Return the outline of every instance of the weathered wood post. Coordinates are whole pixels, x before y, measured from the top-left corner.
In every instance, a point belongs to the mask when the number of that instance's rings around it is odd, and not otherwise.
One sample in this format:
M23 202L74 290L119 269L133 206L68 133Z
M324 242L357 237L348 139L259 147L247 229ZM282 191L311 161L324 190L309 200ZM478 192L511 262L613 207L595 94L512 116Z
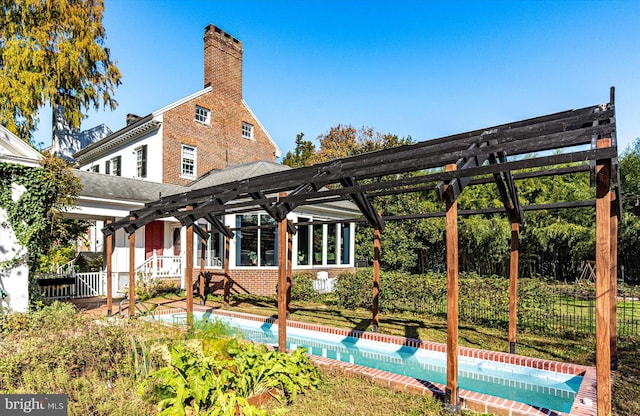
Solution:
M378 332L379 328L379 314L380 270L381 243L380 245L381 232L379 228L375 226L374 231L374 245L373 268L373 288L372 311L372 332Z
M460 413L460 404L458 388L458 231L457 208L457 202L450 188L445 192L446 204L446 250L447 272L447 380L445 393L446 397L446 408L450 411ZM456 164L449 164L444 168L448 171L453 171L457 169Z
M618 244L618 234L619 208L617 197L615 192L611 192L610 221L610 298L610 340L611 370L617 370L618 366L617 345L617 266Z
M609 416L611 412L611 333L610 329L611 277L611 228L610 207L611 203L610 190L611 159L596 160L596 251L595 255L596 261L596 366L597 388L597 410L599 416ZM596 148L602 148L611 147L611 138L597 139Z
M201 253L200 258L199 281L199 295L201 299L201 303L204 305L206 302L206 288L204 287L205 283L204 275L205 271L205 258L206 258L205 254L207 241L201 237Z
M519 263L519 224L516 222L512 222L511 227L510 256L510 283L509 306L509 328L508 332L509 344L509 352L515 355L516 351L517 318L518 279Z
M227 234L225 237L224 268L223 293L224 306L229 306L230 285L229 272L229 258L230 242L230 238ZM226 229L231 229L228 225Z
M186 303L187 321L187 327L192 329L193 323L193 251L193 226L189 225L186 230L186 239L185 243L186 247L185 278ZM193 209L193 205L187 205L185 210L189 211Z
M287 320L290 316L290 303L291 299L292 277L293 243L293 234L287 231L287 287L286 296L287 316ZM289 221L289 224L292 224L292 221Z
M113 240L113 233L106 236L105 247L106 275L107 295L107 315L108 317L112 316L113 293L112 292L112 262ZM106 219L106 225L109 225L113 223L113 218Z
M277 249L278 273L278 289L277 293L278 303L278 347L279 351L286 352L286 332L287 310L287 237L287 220L285 216L278 224L278 245ZM278 194L280 198L286 196L286 193L282 192Z

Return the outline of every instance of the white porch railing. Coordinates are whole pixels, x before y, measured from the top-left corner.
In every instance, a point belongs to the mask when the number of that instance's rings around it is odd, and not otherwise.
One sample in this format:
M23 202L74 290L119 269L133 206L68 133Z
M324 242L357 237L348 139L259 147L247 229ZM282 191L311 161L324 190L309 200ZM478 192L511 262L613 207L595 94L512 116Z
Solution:
M152 256L139 266L136 269L136 275L140 275L147 276L154 279L162 278L163 279L180 279L182 276L182 271L181 256L168 256L158 255L154 249Z
M62 265L56 267L56 274L60 276L60 275L73 276L75 273L75 262L77 258L77 257L72 260Z
M42 276L38 279L38 283L41 288L43 298L50 300L55 300L92 297L102 295L106 293L106 272L101 271L97 272L76 273L71 276L67 274L61 274Z

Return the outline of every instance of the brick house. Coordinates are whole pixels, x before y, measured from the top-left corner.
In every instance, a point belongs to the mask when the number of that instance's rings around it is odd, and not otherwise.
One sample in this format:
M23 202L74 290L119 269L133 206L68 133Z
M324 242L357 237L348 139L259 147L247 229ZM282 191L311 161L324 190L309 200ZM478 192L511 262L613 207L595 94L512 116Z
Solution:
M281 151L242 98L242 42L210 24L204 31L204 89L159 109L143 117L128 114L126 126L72 155L79 164L79 175L84 187L78 199L78 208L70 216L95 221L95 228L91 230L89 248L93 251L103 251L101 229L107 220L116 220L125 216L132 210L163 196L241 180L289 168L274 162ZM322 277L332 277L345 270L353 270L354 264L355 226L349 221L361 215L355 205L344 201L298 208L288 215L289 220L304 222L345 220L338 224L302 225L294 241L294 269L321 272ZM274 222L265 212L226 215L223 221L230 228L254 227L237 232L229 247L230 277L236 292L266 295L275 293L277 274L275 229L259 228ZM135 265L138 270L178 279L183 279L186 233L184 227L174 219L155 221L136 231ZM113 262L118 277L113 281L118 291L127 281L129 264L127 239L123 229L116 232ZM207 243L204 255L206 270L219 273L223 267L225 245L223 236L213 232ZM201 241L197 235L194 239L194 269L200 269ZM200 226L210 232L213 228L204 220L199 220ZM159 265L172 270L148 270Z
M80 169L90 171L178 185L186 185L209 171L222 169L236 164L260 161L274 161L282 153L242 97L242 42L212 25L205 27L204 42L204 85L203 89L157 110L143 117L128 115L125 127L74 154Z

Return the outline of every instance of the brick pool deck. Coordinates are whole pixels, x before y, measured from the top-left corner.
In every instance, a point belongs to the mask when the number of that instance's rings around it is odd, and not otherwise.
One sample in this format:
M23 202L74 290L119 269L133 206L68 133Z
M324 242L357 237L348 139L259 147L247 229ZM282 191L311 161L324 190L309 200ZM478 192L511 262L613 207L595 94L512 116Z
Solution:
M596 375L595 368L498 352L465 347L459 347L459 355L469 357L574 375L580 375L584 377L569 414L547 409L538 408L522 403L462 389L458 390L462 408L485 413L492 413L499 416L559 416L563 415L582 416L597 416ZM443 399L446 385L427 381L322 357L310 356L317 365L332 372L364 376L374 382L396 390L428 395ZM377 333L331 327L288 320L287 327L310 330L342 336L346 336L446 353L446 345L438 343ZM260 322L277 323L277 319L266 317L194 305L194 311L208 312L222 316L235 317ZM184 313L185 308L174 308L155 311L157 315Z

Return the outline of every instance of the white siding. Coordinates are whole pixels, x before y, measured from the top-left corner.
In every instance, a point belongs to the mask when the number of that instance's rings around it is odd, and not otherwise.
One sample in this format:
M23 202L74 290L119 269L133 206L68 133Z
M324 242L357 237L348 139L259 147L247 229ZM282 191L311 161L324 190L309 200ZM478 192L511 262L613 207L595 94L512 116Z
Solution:
M94 161L80 166L81 170L90 170L94 166L99 166L99 173L104 174L106 162L118 156L121 156L121 176L131 178L137 178L136 149L143 145L147 145L147 171L144 180L161 183L162 181L163 164L162 153L163 147L162 138L163 130L162 125L159 128L148 133L132 142L129 142L125 145L112 149L109 153ZM154 119L162 123L162 114Z
M0 286L8 295L4 299L0 299L0 308L6 308L13 311L22 312L27 312L29 299L28 294L28 284L29 274L27 264L21 264L12 268L0 269ZM0 233L0 262L11 260L24 253L24 249L18 242L13 230L9 227L3 229ZM0 208L0 224L4 224L7 220L6 212Z

